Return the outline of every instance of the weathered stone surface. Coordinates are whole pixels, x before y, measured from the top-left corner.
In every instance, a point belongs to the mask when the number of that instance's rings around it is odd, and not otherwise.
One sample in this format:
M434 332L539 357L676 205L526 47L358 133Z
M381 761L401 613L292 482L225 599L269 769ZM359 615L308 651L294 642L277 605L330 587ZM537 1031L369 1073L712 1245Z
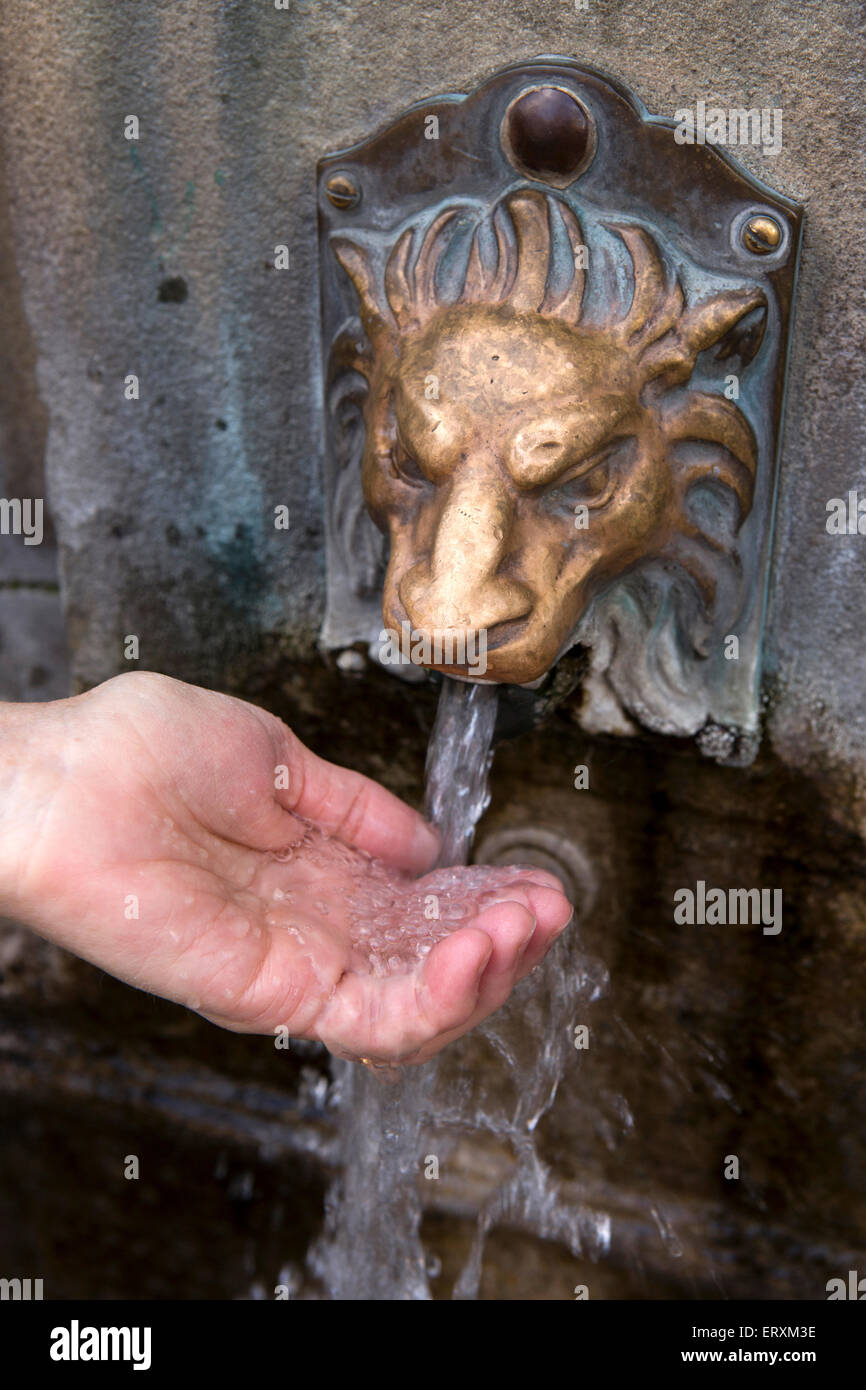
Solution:
M68 694L69 675L66 657L66 636L62 610L56 593L25 588L5 589L0 586L0 699L40 701L63 698Z

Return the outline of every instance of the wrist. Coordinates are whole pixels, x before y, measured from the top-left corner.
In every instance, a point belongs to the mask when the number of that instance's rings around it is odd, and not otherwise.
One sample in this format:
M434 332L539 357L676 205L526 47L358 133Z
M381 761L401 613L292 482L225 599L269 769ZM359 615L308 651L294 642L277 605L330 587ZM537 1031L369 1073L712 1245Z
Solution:
M0 703L0 914L27 922L39 915L38 862L43 849L50 810L62 775L66 712L72 701L63 700L49 703Z

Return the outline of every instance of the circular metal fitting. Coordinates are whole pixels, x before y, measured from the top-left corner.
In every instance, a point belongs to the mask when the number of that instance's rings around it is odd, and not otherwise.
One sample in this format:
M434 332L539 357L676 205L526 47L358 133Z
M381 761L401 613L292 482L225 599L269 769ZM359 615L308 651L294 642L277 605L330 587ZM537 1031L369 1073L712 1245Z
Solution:
M473 863L499 865L533 865L556 875L562 882L569 900L575 905L576 918L582 917L589 911L595 898L597 883L595 872L587 854L572 841L554 829L538 825L523 825L492 830L479 841L473 854Z

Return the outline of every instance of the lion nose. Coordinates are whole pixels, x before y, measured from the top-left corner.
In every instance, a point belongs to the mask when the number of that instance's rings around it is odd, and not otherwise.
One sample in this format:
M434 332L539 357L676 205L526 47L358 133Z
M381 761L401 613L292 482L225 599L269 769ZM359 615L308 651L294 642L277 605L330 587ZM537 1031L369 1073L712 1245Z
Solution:
M446 630L489 630L498 625L526 618L532 607L530 594L524 587L499 573L499 567L507 553L514 512L513 501L501 479L487 472L453 482L441 502L429 553L405 573L398 585L398 593L413 627L421 631Z

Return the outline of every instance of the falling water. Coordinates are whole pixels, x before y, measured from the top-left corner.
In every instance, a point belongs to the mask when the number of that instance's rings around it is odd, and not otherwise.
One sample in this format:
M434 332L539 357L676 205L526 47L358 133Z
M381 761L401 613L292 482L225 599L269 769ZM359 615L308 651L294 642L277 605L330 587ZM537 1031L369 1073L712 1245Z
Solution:
M442 834L442 850L438 862L445 865L463 865L467 863L475 829L489 802L488 779L493 756L491 751L498 701L498 686L453 681L446 677L443 684L426 760L426 815Z
M478 1214L476 1237L454 1289L454 1298L477 1298L486 1236L500 1219L531 1227L539 1236L563 1241L576 1255L593 1257L606 1249L610 1234L608 1217L563 1204L555 1180L536 1152L533 1135L539 1120L552 1104L565 1069L575 1059L571 1032L576 1003L591 1003L607 986L603 966L560 941L514 995L515 1008L501 1010L478 1029L492 1046L512 1086L513 1102L503 1104L498 1084L489 1095L481 1076L470 1085L449 1075L445 1059L461 1042L426 1064L401 1068L383 1076L358 1063L333 1060L334 1098L339 1114L339 1174L327 1198L325 1231L310 1253L310 1267L334 1300L430 1300L431 1265L420 1236L424 1158L448 1148L449 1135L490 1133L510 1147L513 1159L508 1175L498 1184ZM439 864L466 864L476 826L489 801L488 785L498 688L444 679L426 767L426 811L444 838Z

